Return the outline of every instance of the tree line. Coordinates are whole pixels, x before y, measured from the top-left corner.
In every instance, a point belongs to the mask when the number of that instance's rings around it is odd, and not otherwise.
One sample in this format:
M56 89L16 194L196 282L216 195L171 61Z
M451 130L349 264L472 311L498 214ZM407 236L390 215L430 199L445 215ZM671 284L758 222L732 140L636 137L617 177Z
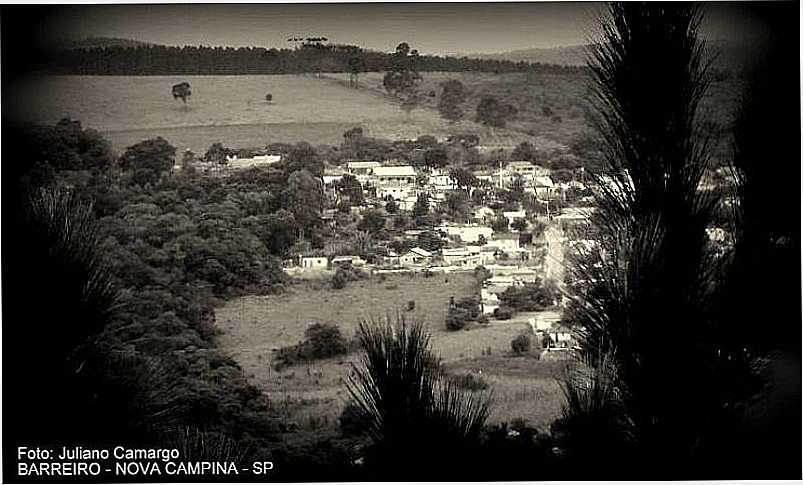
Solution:
M376 52L351 45L308 43L294 49L283 49L255 47L234 48L230 47L145 45L133 47L114 46L77 49L65 49L56 51L44 68L48 73L70 75L212 75L253 74L296 74L314 72L331 72L350 73L386 71L394 70L397 60L395 53ZM575 72L582 69L577 67L506 61L430 55L418 55L416 62L417 69L424 72L439 71L457 72L474 71L506 73L515 72L537 72L556 73Z

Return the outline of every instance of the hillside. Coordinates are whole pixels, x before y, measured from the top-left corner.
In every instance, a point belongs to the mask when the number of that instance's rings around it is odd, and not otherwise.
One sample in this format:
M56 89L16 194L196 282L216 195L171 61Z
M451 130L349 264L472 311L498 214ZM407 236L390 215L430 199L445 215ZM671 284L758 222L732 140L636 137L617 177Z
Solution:
M536 48L516 50L491 54L470 54L469 57L491 60L561 65L568 66L584 66L586 61L586 54L589 44L562 46L550 48ZM709 53L715 56L715 67L719 69L740 70L750 65L758 50L759 46L724 40L712 40L708 42Z
M98 37L89 37L78 40L71 40L64 43L61 47L68 49L84 49L107 48L117 47L122 48L130 48L156 45L151 43L130 39L124 38L104 37L100 36Z

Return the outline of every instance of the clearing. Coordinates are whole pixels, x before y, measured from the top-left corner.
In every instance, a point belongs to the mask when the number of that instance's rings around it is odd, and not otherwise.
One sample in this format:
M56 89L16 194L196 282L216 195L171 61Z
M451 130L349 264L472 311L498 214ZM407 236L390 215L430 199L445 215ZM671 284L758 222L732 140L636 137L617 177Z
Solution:
M458 373L482 371L482 376L493 390L495 400L491 421L498 422L521 417L543 430L557 417L563 399L554 377L564 365L559 362L540 361L532 356L514 357L510 355L510 342L517 335L530 329L526 318L539 315L523 314L510 321L492 321L489 325L453 332L446 329L444 323L450 297L460 298L478 293L477 281L470 272L427 277L412 274L387 276L384 282L378 277L350 283L345 289L333 290L320 281L300 282L283 294L260 297L252 296L235 299L216 311L217 323L223 333L219 338L220 346L241 365L247 377L270 396L274 406L287 421L306 431L336 433L337 418L348 399L348 393L343 385L356 354L294 366L278 371L272 368L273 350L302 341L305 328L312 322L336 322L348 339L353 336L361 319L382 317L388 312L400 311L409 319L421 319L429 325L434 351L441 356L449 371ZM404 311L409 300L416 301L415 311Z

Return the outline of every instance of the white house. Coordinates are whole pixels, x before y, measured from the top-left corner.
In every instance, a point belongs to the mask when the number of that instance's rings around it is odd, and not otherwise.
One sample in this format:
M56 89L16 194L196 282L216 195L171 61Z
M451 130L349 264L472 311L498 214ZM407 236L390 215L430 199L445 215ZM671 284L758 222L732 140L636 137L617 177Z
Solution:
M268 166L277 163L281 161L281 155L259 155L249 158L238 158L236 154L232 156L226 156L228 168L235 170L263 166Z
M412 248L406 253L399 257L399 264L403 266L414 265L419 265L426 264L430 262L432 257L432 253L423 249L418 247Z
M303 257L303 255L300 259L300 266L305 269L326 269L328 265L328 259L325 257Z
M445 264L449 266L477 267L480 263L480 254L479 247L475 246L467 246L462 248L442 249L441 251L441 255Z
M446 234L449 236L459 236L461 241L466 242L479 242L481 235L486 241L491 238L493 231L492 227L472 224L444 224L437 227L437 230Z
M416 182L416 172L412 166L407 165L405 166L383 167L377 167L372 170L371 181L376 188L376 197L383 199L389 196L398 201L403 201L409 198L417 197L418 193Z

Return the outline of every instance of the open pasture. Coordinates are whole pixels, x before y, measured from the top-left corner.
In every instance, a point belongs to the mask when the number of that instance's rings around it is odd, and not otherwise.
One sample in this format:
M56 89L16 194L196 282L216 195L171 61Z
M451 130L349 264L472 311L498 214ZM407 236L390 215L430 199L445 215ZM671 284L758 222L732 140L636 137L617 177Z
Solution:
M554 375L561 363L540 361L533 357L540 351L534 348L531 357L514 357L510 355L510 342L518 334L529 331L526 314L513 321L492 321L488 326L470 326L469 330L447 331L444 323L450 295L457 299L478 293L477 282L471 273L454 273L446 275L440 274L427 278L420 275L392 275L381 281L378 277L350 283L345 289L333 290L312 282L300 282L283 294L260 297L250 296L233 300L217 310L216 317L222 333L219 339L221 347L239 363L250 380L270 396L273 404L288 421L308 431L336 432L338 417L349 397L344 384L356 354L297 365L278 371L272 368L273 349L295 344L303 339L304 330L311 322L336 322L347 339L353 336L361 319L382 317L388 312L400 311L410 320L420 319L429 325L433 350L441 357L449 371L457 373L482 371L482 376L494 390L495 402L491 421L496 422L522 417L542 429L557 416L562 400ZM408 312L404 309L410 300L416 301L415 310Z

